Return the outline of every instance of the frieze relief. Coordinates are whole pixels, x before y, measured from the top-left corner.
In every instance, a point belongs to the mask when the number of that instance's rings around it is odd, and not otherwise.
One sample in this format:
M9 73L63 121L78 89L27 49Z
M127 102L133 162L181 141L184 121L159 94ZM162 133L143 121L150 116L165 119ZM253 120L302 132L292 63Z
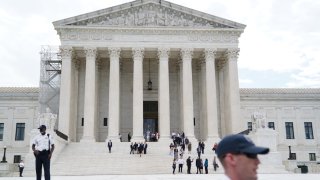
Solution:
M168 8L163 6L152 4L147 4L140 6L136 7L132 7L128 9L103 15L97 17L84 20L69 24L67 25L84 26L126 26L130 27L137 26L146 26L175 27L200 27L223 28L234 28L229 26L189 14Z
M219 43L238 43L238 39L241 33L242 32L226 31L220 30L212 32L200 32L196 30L185 31L171 30L167 30L163 31L155 29L142 30L136 29L122 29L114 30L92 29L58 29L60 35L61 41L152 41L175 42L179 41L194 42Z

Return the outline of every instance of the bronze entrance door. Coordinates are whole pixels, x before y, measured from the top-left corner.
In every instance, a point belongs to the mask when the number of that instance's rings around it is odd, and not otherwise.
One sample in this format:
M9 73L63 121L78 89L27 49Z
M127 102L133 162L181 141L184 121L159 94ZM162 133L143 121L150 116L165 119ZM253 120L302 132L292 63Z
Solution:
M143 127L143 131L144 137L146 141L156 141L156 135L158 132L158 102L156 101L144 101L144 116Z

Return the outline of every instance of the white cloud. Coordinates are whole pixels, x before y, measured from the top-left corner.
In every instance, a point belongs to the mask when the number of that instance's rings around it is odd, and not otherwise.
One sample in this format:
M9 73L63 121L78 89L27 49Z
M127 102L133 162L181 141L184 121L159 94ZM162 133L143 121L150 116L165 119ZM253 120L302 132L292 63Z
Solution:
M239 83L242 84L252 84L253 82L253 80L249 79L243 79L239 78Z

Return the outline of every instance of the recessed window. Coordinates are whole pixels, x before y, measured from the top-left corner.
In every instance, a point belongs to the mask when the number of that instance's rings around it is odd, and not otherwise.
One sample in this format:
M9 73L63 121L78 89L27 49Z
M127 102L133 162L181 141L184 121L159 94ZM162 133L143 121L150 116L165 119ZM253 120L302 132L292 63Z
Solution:
M309 153L309 160L312 161L316 161L316 154L314 153Z
M82 118L81 121L81 126L84 126L84 118Z
M249 131L252 131L252 122L247 122L247 126Z
M108 118L104 118L103 121L104 119L103 124L104 126L108 126Z
M4 123L0 123L0 141L3 141L4 129Z
M294 139L294 133L293 122L285 122L286 134L286 139Z
M306 139L314 139L313 132L312 122L304 122L305 132Z
M24 140L25 130L25 123L17 123L16 126L16 131L15 140L18 141L22 141Z
M275 127L274 122L268 122L268 128L275 130Z
M12 163L20 163L21 159L21 155L14 155L14 162Z

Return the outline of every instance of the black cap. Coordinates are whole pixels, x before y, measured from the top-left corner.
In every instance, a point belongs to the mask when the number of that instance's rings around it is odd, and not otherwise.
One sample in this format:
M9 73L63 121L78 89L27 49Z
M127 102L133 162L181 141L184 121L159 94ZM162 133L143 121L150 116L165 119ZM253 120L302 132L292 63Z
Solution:
M40 125L38 129L46 129L46 126L44 125Z
M256 146L250 138L241 134L237 134L235 135L229 135L223 138L218 145L216 152L217 156L220 157L228 153L238 153L257 154L266 154L269 152L269 148Z

